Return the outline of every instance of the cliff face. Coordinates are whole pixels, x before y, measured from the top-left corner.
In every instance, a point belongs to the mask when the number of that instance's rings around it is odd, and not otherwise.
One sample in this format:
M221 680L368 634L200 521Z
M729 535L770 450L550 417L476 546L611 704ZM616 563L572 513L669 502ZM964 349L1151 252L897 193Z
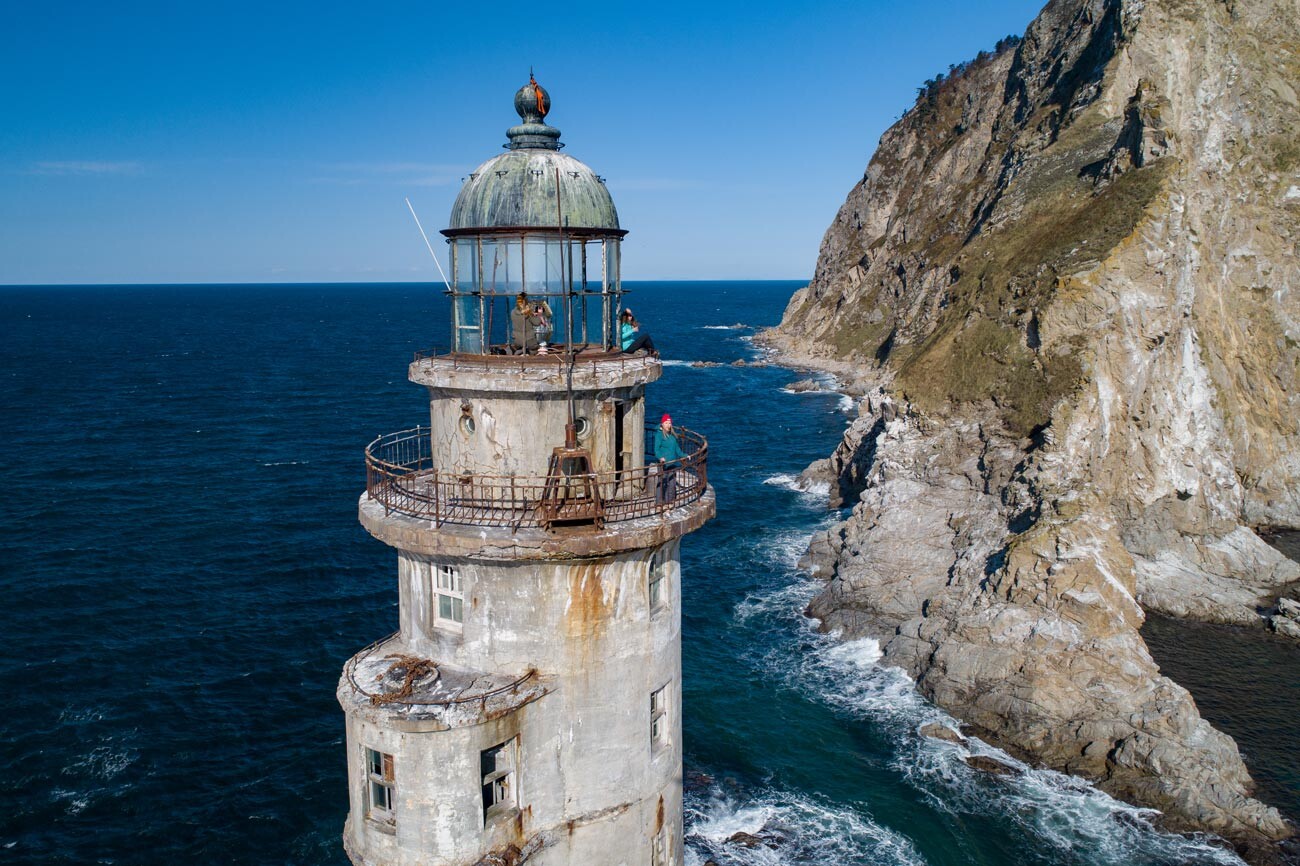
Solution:
M809 470L826 476L853 515L812 544L809 566L829 582L811 609L829 628L880 637L887 661L908 668L929 697L1006 743L1057 767L1092 777L1113 793L1162 809L1173 826L1211 829L1243 842L1286 837L1292 830L1277 812L1250 798L1251 782L1232 741L1203 722L1187 692L1160 674L1137 632L1146 610L1249 625L1300 577L1300 568L1265 545L1251 526L1300 526L1300 275L1295 239L1300 222L1300 8L1290 0L1053 0L1013 48L980 60L922 95L915 107L889 131L823 240L814 281L795 296L768 341L796 361L833 369L875 388L834 456Z

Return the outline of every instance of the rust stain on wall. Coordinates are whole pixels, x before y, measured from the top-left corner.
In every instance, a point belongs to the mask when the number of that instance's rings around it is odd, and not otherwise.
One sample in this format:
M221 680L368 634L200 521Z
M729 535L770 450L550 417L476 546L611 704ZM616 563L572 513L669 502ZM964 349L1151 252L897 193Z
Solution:
M610 612L605 603L600 567L593 562L570 566L568 591L569 595L565 617L566 635L579 637L584 636L593 637L603 633Z

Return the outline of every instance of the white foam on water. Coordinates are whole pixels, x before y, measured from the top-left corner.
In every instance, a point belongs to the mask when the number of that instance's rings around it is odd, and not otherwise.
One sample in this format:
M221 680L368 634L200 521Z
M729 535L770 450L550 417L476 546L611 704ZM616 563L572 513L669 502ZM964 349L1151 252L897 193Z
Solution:
M665 367L689 367L691 362L679 359L662 359L661 357L660 364Z
M102 721L107 717L106 708L100 705L84 707L68 706L61 711L58 719L61 724L77 724ZM69 548L73 551L77 548Z
M116 748L102 744L63 769L64 775L75 775L82 771L95 778L107 781L113 779L134 762L137 756L133 750Z
M85 810L90 803L92 798L90 794L58 788L54 788L50 792L51 798L56 801L66 802L65 810L66 814L74 816Z
M750 594L736 605L733 614L733 620L741 626L756 617L792 609L803 610L821 588L825 585L823 581L807 578L800 581L791 581L781 588L771 592Z
M790 394L840 394L842 386L841 382L834 374L822 372L812 373L805 381L813 381L818 387L814 389L800 390L783 387L777 390L783 393Z
M715 785L705 792L689 792L685 799L686 866L702 866L708 859L721 866L777 866L781 864L835 864L839 866L895 866L923 866L926 862L906 837L876 823L850 806L826 803L800 793L764 788L751 792L743 791L726 796ZM741 833L761 841L746 838L728 841Z
M799 494L803 504L825 510L830 492L830 483L822 481L813 481L786 473L779 473L764 479L763 484L778 487Z
M709 330L742 330L751 329L752 326L739 323L734 324L718 325L708 325L700 326L700 329Z
M780 530L769 532L754 553L760 564L770 568L774 577L786 577L798 574L798 562L808 550L810 533L819 527L811 527L804 529ZM785 586L786 581L782 580L771 583L778 591ZM824 527L834 521L826 519L819 524Z
M1124 866L1141 860L1185 864L1243 864L1236 855L1203 836L1181 836L1160 831L1150 823L1158 813L1124 804L1080 779L1049 770L1035 769L973 737L965 746L920 736L919 728L930 721L956 729L959 722L921 697L910 678L900 670L880 666L880 642L868 638L846 641L816 633L801 613L806 602L791 609L801 620L797 645L773 648L761 662L765 668L816 699L871 724L893 743L892 766L936 808L949 814L986 816L1021 827L1051 862L1050 851L1061 852L1060 857L1097 866ZM968 766L966 757L982 754L1019 769L1019 776L994 776Z
M842 394L841 395L837 405L837 411L841 412L848 415L856 416L859 402L859 398L852 397L848 395Z

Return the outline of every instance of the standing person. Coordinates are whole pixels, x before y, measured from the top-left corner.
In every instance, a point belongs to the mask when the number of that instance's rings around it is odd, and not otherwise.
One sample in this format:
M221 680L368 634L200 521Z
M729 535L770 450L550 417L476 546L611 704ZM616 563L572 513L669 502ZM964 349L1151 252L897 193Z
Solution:
M672 502L676 497L677 467L674 463L687 457L680 445L679 439L673 428L671 416L665 412L655 433L653 448L654 456L658 462L655 467L657 469L656 502L660 504Z
M643 333L638 336L639 325L630 309L625 309L620 316L620 344L623 353L633 353L644 348L652 355L657 355L653 341L648 334Z
M516 304L510 314L513 346L527 354L529 349L535 349L538 345L538 328L542 321L542 317L534 313L526 293L521 291L516 297Z
M533 315L538 321L535 328L539 344L539 353L544 353L551 339L553 331L553 313L547 301L542 297L533 307Z

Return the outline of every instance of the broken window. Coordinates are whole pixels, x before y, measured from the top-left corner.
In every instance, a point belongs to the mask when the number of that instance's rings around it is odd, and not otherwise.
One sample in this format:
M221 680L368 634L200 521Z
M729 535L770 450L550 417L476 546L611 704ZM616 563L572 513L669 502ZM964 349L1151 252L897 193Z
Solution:
M515 808L517 804L515 785L515 777L517 753L517 737L494 747L481 752L482 795L484 817L485 821L497 814Z
M449 565L437 565L436 570L436 584L435 617L438 622L445 623L463 624L464 597L462 580L458 569Z
M663 583L667 568L667 555L660 549L652 555L649 568L648 584L649 606L652 612L660 608L663 603Z
M657 749L667 742L668 736L667 695L667 685L650 694L650 737L652 749Z
M368 800L367 816L373 820L386 824L393 824L395 820L393 809L393 796L395 781L393 756L367 747L365 751L366 757Z

